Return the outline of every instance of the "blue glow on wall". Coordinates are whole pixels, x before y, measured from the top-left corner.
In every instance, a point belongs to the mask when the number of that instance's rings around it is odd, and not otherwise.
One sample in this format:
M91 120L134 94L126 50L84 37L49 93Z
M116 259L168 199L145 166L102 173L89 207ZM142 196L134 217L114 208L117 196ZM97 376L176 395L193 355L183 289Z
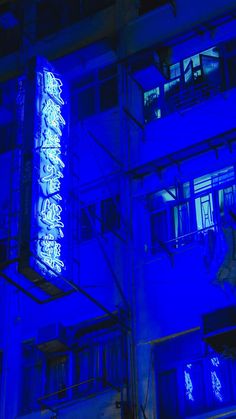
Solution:
M193 385L190 373L189 371L184 370L185 384L186 396L188 400L194 401L193 392ZM191 370L192 364L188 364L187 367L190 371Z
M64 232L64 222L62 221L65 210L65 201L62 190L62 184L64 176L63 172L65 168L65 152L62 145L63 136L63 132L66 122L62 115L62 108L65 101L61 98L63 82L50 71L45 69L37 72L37 119L34 144L34 167L38 167L34 181L34 189L33 200L36 205L36 210L37 216L33 228L33 235L36 236L36 250L34 247L33 252L37 254L37 266L44 274L47 270L45 264L50 268L50 274L56 275L66 268L63 258Z
M217 356L211 358L211 363L214 368L211 371L211 377L212 389L215 397L218 401L223 402L222 387L221 381L219 377L218 378L217 370L220 364L220 361L218 357Z

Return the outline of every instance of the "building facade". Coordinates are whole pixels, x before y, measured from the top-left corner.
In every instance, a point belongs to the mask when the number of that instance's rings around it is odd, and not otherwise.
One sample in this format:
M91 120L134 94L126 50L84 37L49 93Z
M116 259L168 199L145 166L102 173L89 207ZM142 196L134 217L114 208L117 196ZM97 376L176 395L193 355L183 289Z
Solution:
M5 0L0 2L0 169L1 177L0 214L0 418L127 419L236 418L236 294L236 148L236 1L210 0L194 4L189 0L80 0L25 0L21 2Z

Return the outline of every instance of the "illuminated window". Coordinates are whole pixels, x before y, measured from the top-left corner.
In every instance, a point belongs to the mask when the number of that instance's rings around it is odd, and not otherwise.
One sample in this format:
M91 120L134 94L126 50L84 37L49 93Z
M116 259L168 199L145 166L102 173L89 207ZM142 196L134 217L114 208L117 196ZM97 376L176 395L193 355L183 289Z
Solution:
M179 62L173 64L169 66L170 74L170 80L163 84L155 87L151 90L144 92L144 115L145 122L149 122L155 119L159 119L170 113L192 106L200 101L205 100L222 89L223 85L221 70L221 63L219 55L219 51L217 47L212 48L191 56Z
M218 194L220 212L220 216L223 222L223 223L227 224L232 223L232 219L230 216L230 211L233 211L235 214L236 206L236 186L234 185L233 185L226 188L222 189L219 190Z
M206 229L214 225L213 209L212 194L208 194L200 197L195 200L196 215L197 223L197 229L200 230Z
M236 190L234 168L232 166L213 172L176 186L156 192L147 196L147 203L150 213L151 243L152 253L173 248L177 249L188 244L194 240L199 238L199 234L204 234L210 230L213 231L219 223L224 226L229 225L233 226L236 222Z
M160 88L158 87L156 88L148 91L144 93L144 114L145 122L148 122L152 120L157 119L161 117L161 110L159 106L159 104Z
M190 190L189 192L190 182L185 182L185 183L174 188L172 187L147 196L148 206L151 212L150 222L151 226L151 234L152 252L154 253L159 250L164 250L168 247L178 248L190 242L192 237L190 236L192 225L191 225L190 202Z
M196 215L197 229L202 230L207 229L215 225L219 216L222 218L226 216L230 207L233 207L235 200L235 185L234 185L221 189L223 185L226 185L234 182L234 169L233 166L205 175L195 179L193 184L194 188L194 192L196 196L195 203Z

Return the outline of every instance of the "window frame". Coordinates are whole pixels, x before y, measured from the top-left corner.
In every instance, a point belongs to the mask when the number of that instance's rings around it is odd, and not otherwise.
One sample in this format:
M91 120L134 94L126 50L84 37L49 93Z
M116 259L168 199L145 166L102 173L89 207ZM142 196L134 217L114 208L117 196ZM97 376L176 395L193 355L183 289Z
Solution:
M176 393L173 398L177 401L177 403L175 416L169 416L168 419L173 419L185 417L194 417L199 414L201 418L204 413L210 413L214 414L214 411L219 411L219 409L230 409L230 407L236 403L236 385L235 381L236 367L236 359L232 360L224 357L213 351L205 342L200 355L192 355L188 354L186 358L172 361L165 363L165 365L158 365L158 357L156 356L154 367L155 371L156 393L156 405L161 419L166 419L168 415L162 416L161 410L161 400L160 400L163 389L161 391L161 377L170 372L175 373L176 385ZM202 385L202 402L195 408L189 410L187 406L187 397L184 371L185 371L188 365L193 366L198 364L202 370L202 375L200 384ZM211 371L213 371L214 367L209 368L210 361L216 357L226 365L223 368L223 376L225 376L226 390L228 390L227 399L221 404L215 400L212 391ZM175 338L172 344L174 349L176 348L175 343ZM191 335L187 338L191 339ZM197 388L199 390L199 382Z
M182 183L178 183L168 189L163 189L147 195L147 199L149 200L156 195L163 198L163 202L160 203L153 198L154 203L148 204L150 219L150 240L152 252L154 254L163 250L177 250L189 244L200 240L202 235L205 236L209 230L218 231L219 225L223 226L233 222L227 214L227 208L235 206L236 210L236 165L232 165L213 171L202 176L191 179ZM166 239L162 240L158 244L158 231L154 231L152 219L159 213L160 214L165 213L167 230ZM174 214L177 210L178 216L180 207L187 204L188 206L188 230L185 234L180 235L178 229L179 222L178 221L179 217L175 218ZM203 214L204 209L201 205L201 200L209 196L211 206L209 214L209 225L204 225ZM224 198L220 204L220 190L224 196L224 191L232 187L232 204L227 207ZM173 199L165 201L164 197L166 192L174 190ZM206 185L201 189L196 187L205 181ZM188 192L184 191L184 185L188 185ZM223 216L221 214L222 211L220 205L224 207Z

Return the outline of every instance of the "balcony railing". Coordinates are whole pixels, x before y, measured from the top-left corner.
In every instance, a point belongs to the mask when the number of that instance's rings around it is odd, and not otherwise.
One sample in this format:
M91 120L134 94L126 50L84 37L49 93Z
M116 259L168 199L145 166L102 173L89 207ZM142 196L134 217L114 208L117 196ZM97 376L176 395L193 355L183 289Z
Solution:
M175 84L166 91L161 87L158 93L153 93L144 101L145 117L145 122L149 122L156 119L159 119L174 112L183 112L204 101L211 98L224 90L223 86L223 82L221 78L213 83L205 77L200 77L189 84L184 84L179 82Z
M149 122L153 120L162 118L174 112L183 112L223 91L235 86L235 81L232 77L228 78L227 74L232 72L231 65L229 60L223 60L219 55L219 49L215 47L204 52L188 58L170 66L170 80L148 91L144 92L144 116L145 122Z
M220 83L215 85L210 83L206 80L201 80L189 86L185 86L177 92L170 93L166 101L166 112L169 114L172 108L178 111L183 111L191 108L201 102L205 100L210 98L220 92L222 88Z
M49 393L39 398L38 401L39 405L43 408L48 408L57 406L62 404L67 405L73 404L77 402L82 399L92 398L98 396L102 392L109 389L117 392L121 391L121 385L115 385L109 382L103 377L94 377L89 379L70 386L61 386L62 388L57 391Z
M214 225L201 229L195 230L185 234L176 236L175 238L164 241L157 241L156 245L152 245L152 253L155 254L161 251L164 251L168 253L178 251L184 247L198 243L204 245L206 241L212 238L212 241L215 237L215 236L219 231L218 225Z

